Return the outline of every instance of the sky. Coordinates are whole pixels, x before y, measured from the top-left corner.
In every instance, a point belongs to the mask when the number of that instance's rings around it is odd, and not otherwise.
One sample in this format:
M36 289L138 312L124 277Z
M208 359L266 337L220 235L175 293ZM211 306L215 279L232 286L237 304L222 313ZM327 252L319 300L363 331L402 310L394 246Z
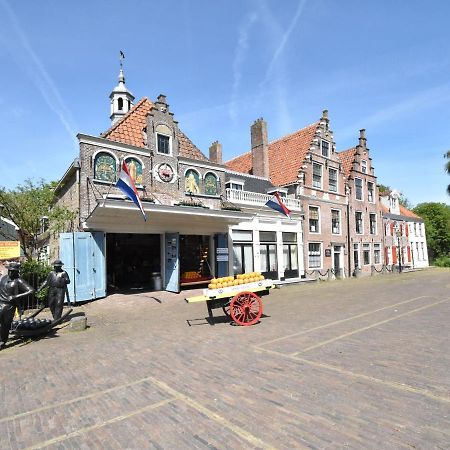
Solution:
M227 160L250 150L250 125L262 116L268 123L269 140L274 140L317 121L325 108L329 110L330 124L339 151L356 146L360 129L364 127L378 182L399 190L413 205L429 201L450 203L446 189L450 178L445 172L445 154L450 147L450 1L358 0L168 0L161 2L146 0L83 0L69 1L47 0L0 0L0 185L11 190L28 178L51 181L60 179L78 153L76 133L98 136L110 126L109 94L117 83L120 49L125 53L124 68L127 86L138 100L144 96L154 100L161 93L165 94L181 130L207 155L210 144L218 139L223 145L223 159Z

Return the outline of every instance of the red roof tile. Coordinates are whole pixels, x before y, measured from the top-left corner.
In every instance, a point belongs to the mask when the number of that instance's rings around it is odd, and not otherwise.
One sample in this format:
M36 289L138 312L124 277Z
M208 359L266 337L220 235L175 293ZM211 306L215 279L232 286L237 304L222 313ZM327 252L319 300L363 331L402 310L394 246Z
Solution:
M421 217L412 212L402 205L400 205L400 214L404 216L410 217L412 218L421 219Z
M269 177L272 183L279 186L295 182L298 180L298 172L311 145L318 123L317 122L300 130L269 143ZM252 173L252 156L250 151L225 163L228 168L235 171L243 173Z
M337 153L341 161L344 174L346 178L349 178L350 173L353 167L353 162L355 158L356 151L356 147L354 147L347 150L343 151Z
M126 115L117 122L108 130L101 134L101 136L110 140L127 144L142 148L145 148L143 131L147 124L147 117L154 105L148 98L144 97L136 103ZM179 155L183 157L201 160L208 160L206 156L200 151L184 133L179 130Z

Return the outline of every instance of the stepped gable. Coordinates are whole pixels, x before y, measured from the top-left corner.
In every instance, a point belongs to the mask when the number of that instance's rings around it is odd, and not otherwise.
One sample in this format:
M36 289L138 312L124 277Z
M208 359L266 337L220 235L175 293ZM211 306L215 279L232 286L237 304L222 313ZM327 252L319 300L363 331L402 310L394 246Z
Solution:
M275 186L279 186L297 182L298 180L298 172L302 165L311 145L318 123L316 122L291 134L278 139L269 143L268 149L269 157L269 176L270 180ZM252 173L252 155L250 151L229 161L225 165L231 170L243 173Z
M348 179L352 170L356 152L357 151L356 147L354 147L347 150L343 151L337 153L342 164L342 169L346 178Z
M144 141L143 131L147 126L147 117L153 107L153 103L146 97L144 97L136 103L126 115L105 132L101 133L101 137L117 142L131 145L142 148L146 148ZM208 161L208 159L192 142L184 133L179 130L179 142L180 146L179 151L180 156L192 159Z

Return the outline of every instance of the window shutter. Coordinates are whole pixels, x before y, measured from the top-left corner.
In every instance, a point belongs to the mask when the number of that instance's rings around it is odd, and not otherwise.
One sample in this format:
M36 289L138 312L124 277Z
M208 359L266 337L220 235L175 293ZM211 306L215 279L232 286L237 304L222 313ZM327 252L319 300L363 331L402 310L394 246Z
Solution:
M397 262L397 248L398 247L394 246L392 248L392 254L393 264L396 264Z

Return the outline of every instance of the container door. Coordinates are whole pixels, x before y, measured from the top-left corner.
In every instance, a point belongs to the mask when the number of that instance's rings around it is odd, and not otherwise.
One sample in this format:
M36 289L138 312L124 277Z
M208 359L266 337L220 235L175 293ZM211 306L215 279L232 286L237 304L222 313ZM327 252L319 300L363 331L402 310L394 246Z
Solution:
M179 251L179 233L166 233L165 236L165 289L170 292L180 292Z

